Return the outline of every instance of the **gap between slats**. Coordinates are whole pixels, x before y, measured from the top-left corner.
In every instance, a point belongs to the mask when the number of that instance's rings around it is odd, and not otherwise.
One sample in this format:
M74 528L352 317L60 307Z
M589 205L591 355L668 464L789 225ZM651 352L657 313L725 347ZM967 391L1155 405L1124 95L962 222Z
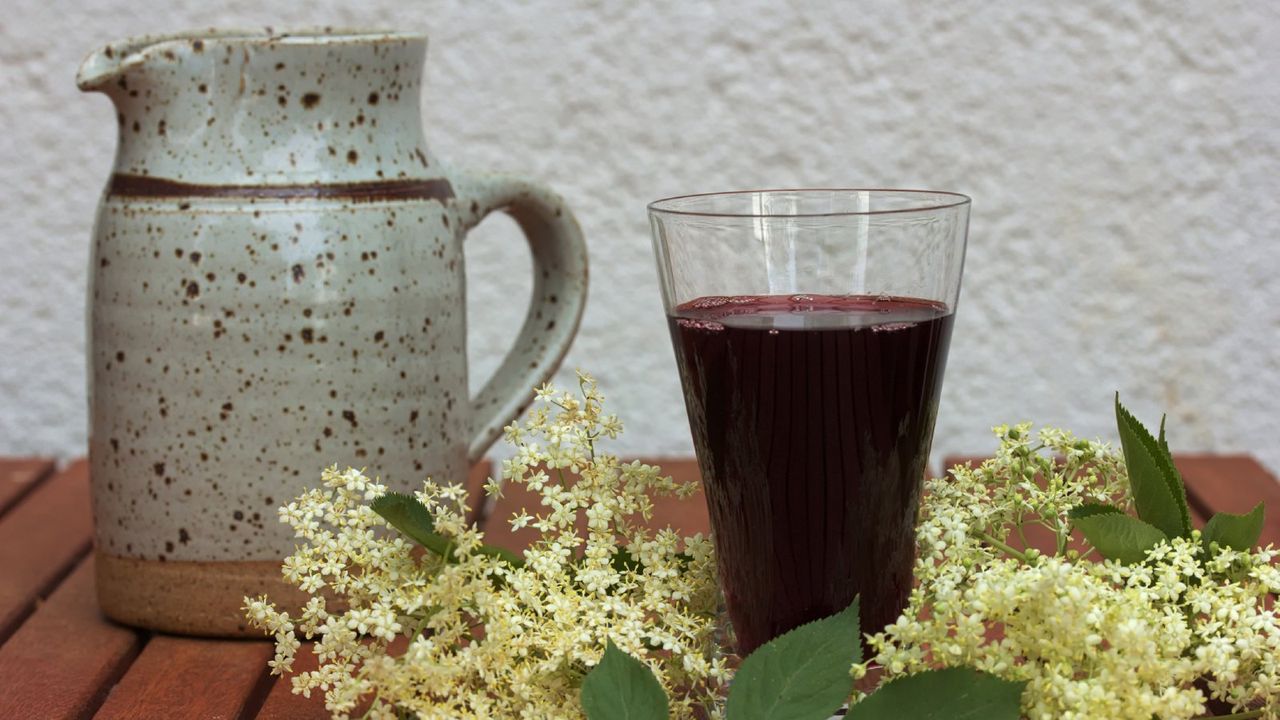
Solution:
M0 696L0 718L87 718L92 716L116 681L120 678L141 650L145 640L137 631L108 622L99 613L94 592L93 559L87 556L67 578L0 649L0 675L11 688Z
M92 524L89 503L87 463L78 462L63 470L31 491L0 520L0 576L5 582L0 587L0 645L9 638L32 612L40 599L48 596L88 552L91 546Z
M109 693L95 717L109 720L148 717L237 718L242 716L272 654L269 642L241 640L212 640L160 635L154 635Z
M55 468L53 461L45 459L28 458L0 459L0 521L13 508L52 475Z

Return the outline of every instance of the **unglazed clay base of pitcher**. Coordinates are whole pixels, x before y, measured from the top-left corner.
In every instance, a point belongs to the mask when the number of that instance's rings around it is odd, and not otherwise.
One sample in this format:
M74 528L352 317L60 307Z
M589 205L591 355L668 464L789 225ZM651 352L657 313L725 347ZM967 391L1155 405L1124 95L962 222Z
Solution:
M165 562L114 556L98 551L94 558L98 600L101 609L107 617L122 623L170 633L224 637L261 637L262 632L247 625L242 598L268 595L278 607L296 617L308 598L307 594L283 580L279 561L201 562ZM331 612L339 607L330 601L328 605Z
M217 32L133 40L112 44L87 58L77 79L82 89L105 92L116 105L120 147L97 217L90 277L90 457L101 604L109 616L127 623L165 631L209 635L243 635L242 597L264 594L287 605L301 597L280 581L280 563L295 547L291 530L277 519L277 507L319 483L324 466L361 467L396 491L412 490L428 479L457 483L558 364L577 328L585 299L586 259L580 231L559 198L537 184L498 176L471 175L442 166L426 148L418 105L425 38L415 34ZM495 209L510 213L527 235L534 261L533 303L511 353L476 398L467 397L464 246L466 231Z

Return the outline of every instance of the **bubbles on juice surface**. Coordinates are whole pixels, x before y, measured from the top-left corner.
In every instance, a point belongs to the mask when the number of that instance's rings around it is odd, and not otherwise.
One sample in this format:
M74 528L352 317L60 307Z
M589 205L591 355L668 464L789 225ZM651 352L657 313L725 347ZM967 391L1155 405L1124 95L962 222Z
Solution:
M718 296L706 296L698 299L689 304L689 307L696 309L709 309L723 306L730 302L729 298Z
M892 322L875 325L871 327L872 332L878 333L904 330L917 326L916 322Z
M676 321L680 327L693 330L700 330L710 332L716 332L723 331L725 326L721 323L715 321L680 318Z

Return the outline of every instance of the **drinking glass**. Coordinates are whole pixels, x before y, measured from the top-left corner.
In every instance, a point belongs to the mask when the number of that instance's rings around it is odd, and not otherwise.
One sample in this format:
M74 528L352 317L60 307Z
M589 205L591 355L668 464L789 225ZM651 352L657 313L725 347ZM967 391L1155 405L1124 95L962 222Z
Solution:
M656 201L648 207L662 292L711 520L725 601L741 655L796 626L843 610L859 595L863 633L876 633L899 616L912 585L915 519L932 436L963 266L970 199L957 193L913 190L809 189L730 192L683 196Z

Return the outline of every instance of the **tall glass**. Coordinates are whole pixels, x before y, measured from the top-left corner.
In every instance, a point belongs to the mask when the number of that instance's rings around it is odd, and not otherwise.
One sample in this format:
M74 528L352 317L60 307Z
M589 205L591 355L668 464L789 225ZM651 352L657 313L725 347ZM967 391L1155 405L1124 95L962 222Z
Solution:
M741 654L794 627L843 609L859 594L863 632L876 633L900 614L912 584L914 525L934 425L963 266L970 200L960 194L928 191L833 189L749 191L675 197L651 203L649 212L662 291L709 509L726 602Z

